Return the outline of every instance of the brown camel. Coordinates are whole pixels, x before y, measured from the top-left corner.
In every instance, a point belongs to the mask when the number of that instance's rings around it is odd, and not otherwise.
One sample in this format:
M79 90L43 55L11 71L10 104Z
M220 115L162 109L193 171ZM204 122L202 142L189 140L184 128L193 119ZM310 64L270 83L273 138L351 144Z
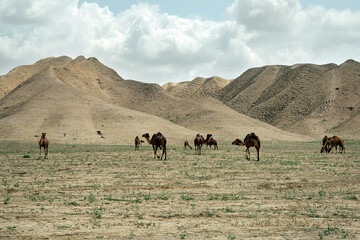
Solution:
M186 140L185 140L184 144L184 148L185 150L187 146L191 149L193 148L190 146L188 141Z
M217 142L213 137L212 139L212 134L207 134L207 138L204 140L204 144L206 144L206 146L210 146L210 150L211 148L211 146L214 145L214 150L217 149L218 149Z
M331 152L331 151L334 146L337 153L337 146L339 146L339 153L345 153L345 148L343 139L337 136L333 136L333 137L328 138L326 142L321 151L323 152L324 151L327 149L328 149L327 153Z
M165 159L163 160L166 160L166 145L167 141L165 137L159 132L157 134L153 134L153 135L150 141L150 137L148 133L143 134L142 137L146 138L147 142L152 145L154 152L154 159L157 158L155 157L160 158L157 154L157 149L159 148L163 150L161 158L161 160L163 157L165 153Z
M201 155L201 150L202 146L204 143L204 139L202 135L198 134L197 134L194 140L195 150L195 154Z
M329 150L329 146L330 148L329 144L325 149L324 145L325 146L328 139L330 139L326 136L324 136L324 138L322 140L322 145L321 152L322 154L325 150L326 154Z
M47 159L48 154L48 150L49 142L48 138L46 137L46 133L42 133L42 135L40 139L39 144L40 152L39 157L41 157L41 147L44 147L45 154L45 158L43 159Z
M257 161L259 161L259 156L260 144L261 146L259 137L254 134L256 133L249 133L251 134L247 134L244 140L245 141L241 141L241 140L237 138L236 140L231 143L234 145L245 146L247 147L246 152L247 156L247 160L250 160L250 153L249 148L251 147L255 147L257 151Z
M139 138L137 135L134 141L135 141L135 151L140 149L139 148L139 147L141 143L144 143L144 141L139 139Z

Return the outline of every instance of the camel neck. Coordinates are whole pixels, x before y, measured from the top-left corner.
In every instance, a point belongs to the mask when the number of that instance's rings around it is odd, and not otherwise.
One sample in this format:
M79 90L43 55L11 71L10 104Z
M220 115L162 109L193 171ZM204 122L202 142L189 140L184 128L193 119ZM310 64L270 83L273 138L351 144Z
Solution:
M150 138L146 138L147 142L150 144L152 144L150 140Z

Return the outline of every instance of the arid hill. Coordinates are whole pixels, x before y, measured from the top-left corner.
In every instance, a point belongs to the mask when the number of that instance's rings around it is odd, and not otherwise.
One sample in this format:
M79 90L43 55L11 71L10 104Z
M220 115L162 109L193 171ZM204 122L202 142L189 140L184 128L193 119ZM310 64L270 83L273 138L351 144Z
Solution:
M0 101L1 111L0 127L2 130L2 140L20 140L24 141L35 140L39 140L35 136L47 131L50 141L76 143L105 143L132 144L136 135L140 135L146 132L154 133L161 130L172 142L175 138L170 134L175 131L181 139L196 133L161 118L107 103L96 97L81 90L68 85L57 78L57 72L54 67L51 67L38 73L23 83Z
M301 140L306 140L310 138L304 136L290 133L248 117L231 109L218 100L212 97L204 98L200 101L174 96L170 94L157 84L150 84L121 78L115 71L105 66L95 58L85 58L81 56L73 60L62 56L58 61L62 64L51 64L56 58L45 59L40 61L45 67L25 66L32 71L28 78L23 77L22 71L11 71L12 79L17 79L17 83L11 82L13 90L5 95L0 101L0 126L3 131L2 139L31 141L42 132L47 132L50 139L57 141L87 143L87 142L132 144L134 137L145 132L153 133L160 131L172 142L180 142L187 138L190 142L198 131L202 134L212 133L218 140L231 142L235 137L244 137L248 132L255 131L262 139ZM7 82L2 80L1 84L7 87ZM8 75L3 75L1 79L7 79ZM100 130L104 138L96 133Z
M230 83L231 80L227 80L216 76L209 78L204 78L198 77L191 81L177 83L168 83L162 86L167 92L177 97L187 98L196 97L213 97L223 88Z
M268 66L250 69L233 81L219 92L219 99L228 106L238 112L280 128L284 130L314 136L320 136L323 134L336 134L350 138L360 138L360 120L359 116L360 108L360 63L352 60L349 60L339 66L335 64L320 65L306 64L299 64L291 66Z
M0 99L2 98L14 89L23 82L39 72L51 66L62 66L73 60L69 57L64 56L59 58L52 57L43 59L39 61L32 65L28 65L20 66L14 69L7 74L0 76Z

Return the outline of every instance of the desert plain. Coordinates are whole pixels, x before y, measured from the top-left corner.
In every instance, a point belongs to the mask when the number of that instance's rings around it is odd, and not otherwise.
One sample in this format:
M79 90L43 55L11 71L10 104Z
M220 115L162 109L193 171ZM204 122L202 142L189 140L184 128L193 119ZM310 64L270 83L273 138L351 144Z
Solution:
M228 80L219 77L199 78L187 82L167 84L163 86L122 79L117 73L94 58L79 57L75 59L64 57L42 59L33 65L18 67L0 78L0 128L2 132L0 139L0 239L7 239L358 239L360 235L360 141L359 114L360 64L350 59L341 65L331 64L324 65L302 64L290 66L268 66L250 69L236 79ZM134 150L134 138L147 132L153 134L159 131L167 138L167 160L154 159L152 147L145 141L138 152ZM250 147L251 161L245 159L245 148L230 144L236 138L243 139L249 132L254 132L261 138L260 161L256 161L256 150ZM219 150L203 147L201 155L196 155L194 149L183 149L183 142L187 139L194 148L193 140L198 132L204 135L211 133L218 142ZM344 137L345 153L330 152L321 154L321 140L324 135ZM46 132L50 142L48 160L39 155L38 142L42 132Z

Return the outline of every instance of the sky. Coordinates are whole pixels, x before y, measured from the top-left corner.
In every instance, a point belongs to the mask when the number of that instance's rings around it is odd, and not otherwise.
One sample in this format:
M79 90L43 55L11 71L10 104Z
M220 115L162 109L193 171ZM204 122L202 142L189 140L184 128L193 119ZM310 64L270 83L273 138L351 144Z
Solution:
M205 77L218 76L228 79L236 78L249 68L267 65L291 65L299 63L325 64L330 63L340 64L351 58L360 62L360 0L320 0L316 1L302 0L139 0L0 0L0 75L8 73L12 69L20 65L32 64L41 59L48 57L68 56L74 58L78 56L95 57L107 66L114 69L122 78L161 84L172 82L190 81L196 77Z

